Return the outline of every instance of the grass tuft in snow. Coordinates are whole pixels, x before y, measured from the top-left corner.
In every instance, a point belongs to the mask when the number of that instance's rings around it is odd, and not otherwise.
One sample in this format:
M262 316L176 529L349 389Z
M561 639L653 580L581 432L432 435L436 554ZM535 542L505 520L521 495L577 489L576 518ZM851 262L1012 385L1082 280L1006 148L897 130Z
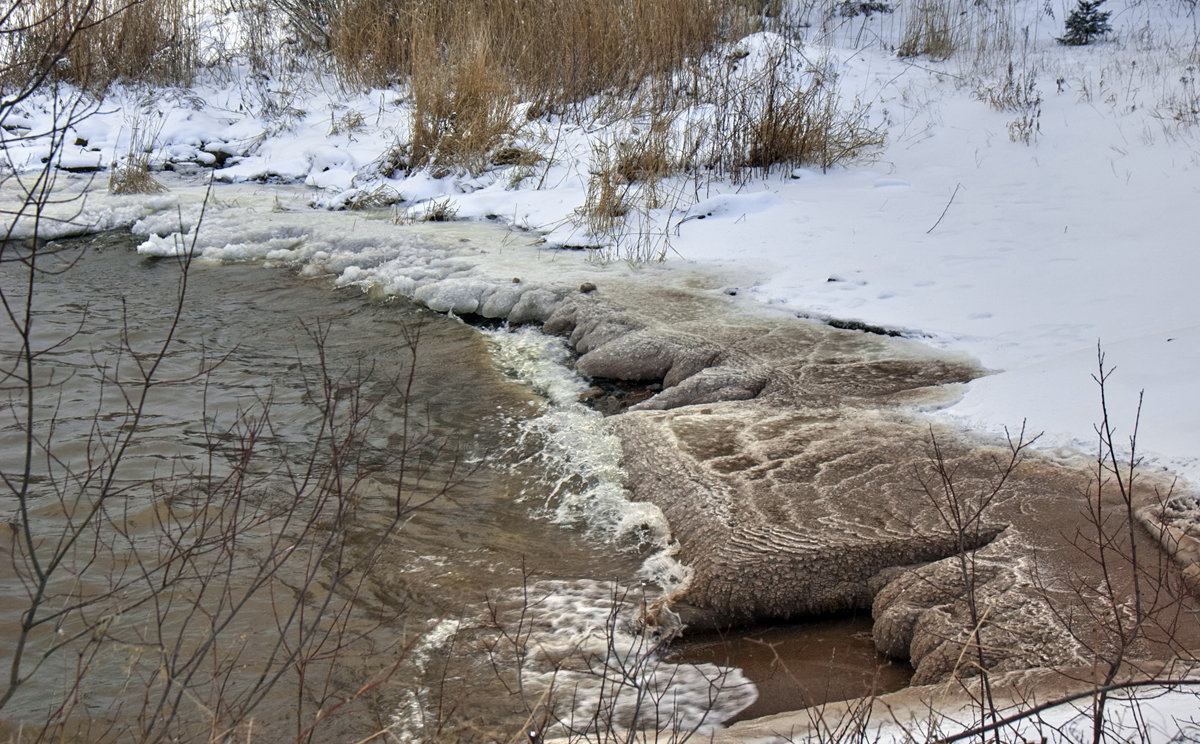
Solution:
M401 194L391 187L385 184L379 184L373 187L358 190L352 193L345 203L345 208L349 210L368 210L381 209L402 202L403 198Z
M1016 114L1015 118L1009 122L1010 141L1031 144L1040 132L1040 122L1042 106L1042 98L1037 86L1037 68L1015 69L1013 63L1008 64L1006 77L997 83L986 87L979 93L980 98L987 101L995 110Z
M395 220L396 224L413 224L419 222L450 222L456 219L459 208L456 202L448 197L438 199L433 199L418 207L411 208L399 214Z
M109 192L113 194L137 194L160 193L168 190L151 175L149 165L158 132L148 131L144 122L135 119L131 125L127 152L120 162L113 164L109 174Z
M706 138L696 149L696 155L709 170L742 184L753 177L765 177L773 171L801 166L815 166L824 169L868 158L883 144L883 133L868 122L868 109L856 102L846 105L839 90L837 73L829 59L804 62L799 51L786 47L771 50L760 68L753 69L748 80L732 77L723 78L714 87L713 103L720 112Z
M615 235L622 225L625 216L629 213L632 183L620 175L620 162L614 151L616 147L602 141L593 147L592 166L588 182L586 201L576 212L582 219L588 234L596 238Z

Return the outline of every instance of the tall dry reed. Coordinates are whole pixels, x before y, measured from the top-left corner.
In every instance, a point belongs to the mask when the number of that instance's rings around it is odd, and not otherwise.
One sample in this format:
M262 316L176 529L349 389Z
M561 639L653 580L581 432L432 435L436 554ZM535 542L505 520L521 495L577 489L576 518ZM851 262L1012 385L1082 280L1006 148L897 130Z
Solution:
M185 84L191 81L196 65L196 36L194 24L197 13L191 0L16 0L4 14L5 42L0 52L3 57L0 67L7 82L20 85L22 79L43 74L94 90L102 90L115 80L124 78L163 84Z
M763 8L760 0L612 0L603 4L587 0L516 0L499 4L485 0L337 0L331 15L328 37L329 50L342 77L354 85L381 85L422 74L414 45L419 38L438 48L445 59L473 54L480 36L490 39L490 64L500 77L511 80L522 99L541 104L541 110L560 108L603 91L628 92L649 76L669 74L686 59L699 57L727 36L732 19Z
M424 29L413 44L414 68L411 78L413 102L410 167L436 166L474 171L481 170L487 163L489 154L503 144L512 129L514 98L512 87L501 72L492 67L493 42L482 28L468 47L457 50L452 54Z

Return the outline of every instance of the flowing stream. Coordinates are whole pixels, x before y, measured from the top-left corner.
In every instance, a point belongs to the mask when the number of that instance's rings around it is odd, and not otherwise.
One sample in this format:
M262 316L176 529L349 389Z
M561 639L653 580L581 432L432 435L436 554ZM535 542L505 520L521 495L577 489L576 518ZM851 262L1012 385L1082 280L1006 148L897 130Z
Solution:
M125 524L146 531L155 519L146 494L171 491L173 481L195 477L218 449L214 432L239 431L239 417L269 405L271 451L295 472L327 422L314 412L314 372L324 365L334 382L333 395L376 401L364 461L385 463L363 478L364 509L375 518L389 511L397 488L422 505L408 514L373 563L358 611L369 618L374 652L332 666L342 690L381 680L358 698L324 740L356 740L386 728L398 739L503 737L530 721L545 735L603 724L701 728L725 721L754 703L755 715L860 692L865 684L893 690L906 682L904 669L873 676L880 663L867 636L869 619L841 620L810 631L787 629L689 641L666 651L639 625L642 608L687 575L670 556L668 529L655 509L627 502L620 484L619 447L603 430L602 417L577 401L586 386L572 375L563 342L529 331L481 330L401 301L374 301L359 291L249 263L225 266L197 260L191 264L179 329L157 375L178 381L153 391L122 471ZM138 239L116 232L74 241L35 292L35 346L55 347L39 360L38 417L55 420L54 456L68 463L96 458L97 431L127 411L110 380L157 349L169 325L181 271L177 259L148 259L133 252ZM71 669L67 662L27 683L0 716L14 728L46 721ZM47 540L61 524L62 506L51 497L55 464L46 464L32 516L33 530ZM27 586L4 560L0 627L17 627ZM282 684L255 710L258 719L284 726L294 716L296 689ZM130 693L106 672L107 682L76 695L91 701L72 715L86 717ZM12 415L0 423L0 454L7 474L23 452L24 430ZM272 604L258 598L241 637L270 639ZM154 622L140 607L112 620L115 630ZM412 446L403 484L389 453ZM4 265L6 290L21 266ZM13 523L19 515L6 499L3 517ZM263 467L265 489L281 468ZM123 664L120 651L95 663ZM2 648L8 658L14 640L6 630ZM407 380L416 328L414 375ZM124 344L145 356L117 355ZM578 722L555 729L553 717ZM269 520L257 528L274 535Z

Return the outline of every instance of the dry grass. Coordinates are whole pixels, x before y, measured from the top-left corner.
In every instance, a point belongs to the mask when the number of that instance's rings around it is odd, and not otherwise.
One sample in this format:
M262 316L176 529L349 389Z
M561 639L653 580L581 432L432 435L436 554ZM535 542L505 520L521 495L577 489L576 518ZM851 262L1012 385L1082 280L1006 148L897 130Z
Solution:
M376 210L388 207L403 201L402 195L394 189L384 183L371 188L357 191L345 202L345 208L352 211L363 210Z
M799 49L783 45L750 69L736 69L746 56L731 55L734 62L697 75L677 110L655 110L653 103L635 115L626 112L609 123L626 134L593 142L586 199L574 215L588 245L599 246L602 260L618 258L636 263L662 260L670 250L670 224L686 192L714 178L739 183L799 166L828 168L871 156L883 143L883 134L868 121L868 109L859 103L843 101L835 74L826 59L808 63L796 58ZM696 116L697 111L716 111L717 117ZM649 109L651 118L629 125Z
M680 158L681 148L666 121L655 121L651 126L632 137L612 143L603 140L593 146L592 164L585 203L576 210L576 224L585 231L587 245L594 248L591 258L603 262L623 260L636 265L664 260L671 249L672 216L682 200L686 184L671 184L668 179L695 165Z
M1180 87L1174 88L1164 95L1157 108L1157 116L1166 122L1171 122L1177 125L1186 127L1200 124L1200 87L1197 83L1195 72L1198 65L1188 65L1182 72L1179 78Z
M393 222L398 225L410 225L422 222L453 222L457 217L459 207L455 201L449 197L445 197L437 199L433 199L421 204L405 209L396 211Z
M120 162L113 164L110 170L109 192L113 194L135 194L158 193L168 191L165 187L151 175L149 166L150 158L159 132L148 130L144 123L135 120L130 127L128 150Z
M414 42L414 69L411 79L413 109L410 166L416 168L434 166L478 172L490 164L490 154L509 139L513 126L514 90L502 74L493 67L494 47L491 37L481 30L463 49L451 50L438 44L433 33L422 33Z
M927 56L935 60L944 60L950 58L959 46L955 34L953 0L927 0L918 5L915 15L909 18L903 39L896 52L900 57Z
M829 146L829 134L836 111L836 105L822 76L817 75L808 87L791 89L784 86L776 70L773 66L768 77L761 112L749 129L749 144L746 166L764 171L776 163L802 164L808 162L826 165L830 159L823 153Z
M49 70L53 77L100 92L117 79L127 78L163 84L188 84L196 68L196 35L193 24L197 12L190 0L16 0L3 21L9 37L0 53L4 55L0 70L11 83Z
M129 161L120 165L115 165L110 172L109 193L114 194L125 195L138 194L161 193L167 191L166 187L152 176L145 161L139 159Z
M496 149L491 155L490 163L495 166L510 166L531 167L542 161L543 157L534 150L513 145L507 145Z
M447 222L452 221L456 218L458 211L458 206L448 197L442 199L432 200L425 207L421 219L426 222Z
M622 142L617 145L615 168L620 178L629 183L641 183L653 186L678 170L677 164L672 156L667 122L657 120L649 128L644 136L631 140Z
M487 0L339 0L333 5L328 36L329 49L341 76L349 82L361 85L382 85L420 75L427 56L420 53L417 45L431 45L450 58L475 49L478 38L489 38L489 64L511 82L522 99L535 102L535 112L557 111L605 90L628 94L650 76L667 75L678 69L684 60L698 57L732 34L752 25L747 19L760 16L770 3L759 0L613 0L605 4L586 0L528 0L498 3Z
M585 202L577 211L591 238L613 240L624 225L624 218L629 213L632 184L618 173L619 160L615 155L613 147L606 143L600 143L593 148L592 169L590 174Z
M1036 84L1037 76L1036 68L1016 69L1013 63L1008 64L1006 77L997 83L983 88L978 95L998 111L1016 114L1016 118L1009 122L1010 141L1031 144L1040 132L1041 96Z
M336 136L344 134L352 137L352 135L365 127L365 120L361 113L351 110L338 117L331 111L330 116L330 129L328 134L331 136Z
M755 176L766 177L773 169L803 166L815 166L824 169L868 157L883 144L883 134L868 122L866 108L858 104L846 107L841 99L836 75L824 60L810 63L803 75L797 76L791 49L780 49L771 54L760 73L745 84L727 80L715 85L714 103L722 113L697 149L697 166L738 183Z

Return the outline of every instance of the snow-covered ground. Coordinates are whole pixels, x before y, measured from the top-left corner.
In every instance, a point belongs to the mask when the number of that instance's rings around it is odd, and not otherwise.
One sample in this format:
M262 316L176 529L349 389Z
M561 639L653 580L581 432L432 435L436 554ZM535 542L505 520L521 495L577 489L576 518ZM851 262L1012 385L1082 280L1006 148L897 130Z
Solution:
M977 741L981 737L961 734L981 725L979 705L967 695L940 687L910 688L879 697L868 712L856 708L861 702L833 703L822 712L823 725L817 723L804 711L743 722L715 735L716 744L755 741L823 742L833 740L832 731L847 731L840 740L882 742L918 742L950 740ZM1094 740L1093 700L1082 685L1047 671L1032 673L1038 677L1038 694L1031 697L998 698L997 720L1011 720L999 728L999 741L1037 741L1060 744ZM1105 703L1101 740L1165 744L1195 741L1200 731L1193 683L1174 687L1146 685L1131 691L1115 690ZM1070 698L1070 702L1049 705L1050 701ZM1046 708L1033 711L1042 702Z
M943 61L894 54L913 10L828 18L790 38L764 32L747 37L712 62L735 60L748 80L771 49L788 48L799 80L822 60L834 74L846 109L858 104L886 139L872 159L827 170L798 169L740 183L685 173L666 180L656 203L630 210L624 234L592 235L576 211L585 203L595 152L642 135L648 123L635 119L605 126L546 117L522 123L512 142L542 155L538 164L497 167L479 174L445 172L387 173L378 160L409 136L409 102L403 89L355 92L302 74L275 78L211 73L191 90L114 89L93 115L69 131L62 162L72 166L106 166L125 153L134 126L154 142L151 164L207 164L228 153L217 180L305 183L314 209L339 208L367 194L399 196L398 214L421 215L431 201L448 199L458 218L499 221L544 235L546 252L557 246L603 244L605 257L665 252L666 264L728 273L748 297L806 316L864 321L973 356L994 373L968 385L963 398L943 412L973 430L990 432L1021 425L1046 433L1042 446L1093 447L1099 395L1094 381L1098 342L1116 371L1108 388L1119 435L1130 433L1138 390L1146 390L1138 447L1191 480L1200 480L1200 401L1194 372L1200 367L1200 294L1192 287L1200 273L1200 98L1197 9L1181 0L1109 0L1114 31L1108 39L1082 48L1057 44L1070 5L1017 0L991 9L975 3L958 53ZM43 141L10 138L46 125L52 106L46 97L23 103L6 121L6 155L17 170L34 168L49 149ZM683 139L704 111L696 110L673 121L673 133Z

